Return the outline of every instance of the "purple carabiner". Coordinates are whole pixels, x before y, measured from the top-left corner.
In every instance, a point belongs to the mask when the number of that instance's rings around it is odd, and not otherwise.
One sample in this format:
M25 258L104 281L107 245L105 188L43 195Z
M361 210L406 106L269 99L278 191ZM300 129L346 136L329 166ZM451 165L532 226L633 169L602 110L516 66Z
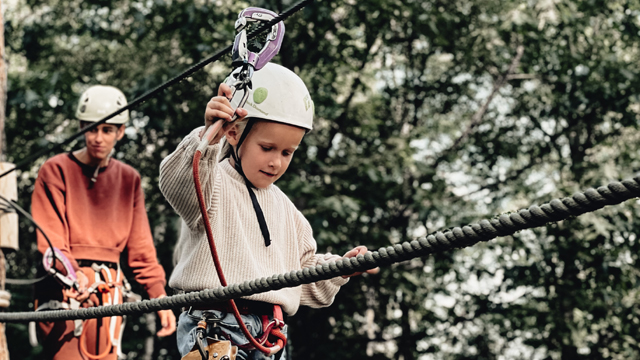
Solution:
M245 28L249 22L267 22L275 18L278 15L272 11L255 7L250 7L241 11L235 24L235 28L239 32L235 39L232 54L232 66L237 67L247 64L251 65L255 70L259 70L275 56L279 52L283 39L285 30L284 23L281 21L273 25L263 48L257 54L248 50L246 32Z
M49 247L45 252L42 260L44 269L48 273L53 275L61 284L70 288L77 288L78 286L76 273L69 259L58 249L54 247L53 248ZM53 256L55 256L56 262L60 262L64 269L63 273L58 268L53 268Z

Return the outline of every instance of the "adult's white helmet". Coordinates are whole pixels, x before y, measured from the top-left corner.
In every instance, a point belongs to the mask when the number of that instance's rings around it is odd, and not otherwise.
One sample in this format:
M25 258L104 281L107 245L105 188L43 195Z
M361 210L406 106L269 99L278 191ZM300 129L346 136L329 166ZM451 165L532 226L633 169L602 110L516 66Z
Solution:
M248 113L247 118L259 118L296 126L308 130L312 129L314 110L314 105L308 90L303 81L292 71L280 65L268 63L261 69L254 72L252 79L252 89L249 89L249 96L244 108ZM236 107L244 94L244 90L238 90L231 102L232 106ZM235 79L232 75L224 81L230 86L234 83ZM236 69L232 74L240 71Z
M83 121L96 122L102 119L108 115L127 105L127 100L124 94L118 89L111 86L96 85L90 87L81 95L76 112L76 118ZM125 124L129 119L129 111L125 110L114 117L105 122L109 124Z

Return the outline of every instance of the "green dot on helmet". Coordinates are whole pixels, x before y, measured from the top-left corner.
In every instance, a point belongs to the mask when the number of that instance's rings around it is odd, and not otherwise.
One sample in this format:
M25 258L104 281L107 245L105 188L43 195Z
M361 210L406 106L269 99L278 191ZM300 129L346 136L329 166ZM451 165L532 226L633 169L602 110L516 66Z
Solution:
M266 99L268 95L268 91L267 89L263 87L259 87L254 91L253 95L253 99L254 103L259 104L263 102Z

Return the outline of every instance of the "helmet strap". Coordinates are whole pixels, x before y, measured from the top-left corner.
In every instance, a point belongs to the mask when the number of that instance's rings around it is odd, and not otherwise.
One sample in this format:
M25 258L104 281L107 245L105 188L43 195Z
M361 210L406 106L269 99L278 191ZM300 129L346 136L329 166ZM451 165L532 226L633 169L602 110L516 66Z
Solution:
M232 148L231 154L234 160L235 164L235 168L243 177L248 184L252 187L255 187L249 181L246 177L242 169L239 153L240 148L246 138L251 130L255 122L254 118L249 118L245 127L234 149Z
M241 174L244 180L251 199L254 210L256 214L260 229L267 247L271 244L270 234L266 222L264 215L253 189L255 186L251 183L243 172L239 154L239 150L241 146L254 124L256 120L249 118L243 132L234 150L233 147L231 153L235 163L235 168L238 173Z

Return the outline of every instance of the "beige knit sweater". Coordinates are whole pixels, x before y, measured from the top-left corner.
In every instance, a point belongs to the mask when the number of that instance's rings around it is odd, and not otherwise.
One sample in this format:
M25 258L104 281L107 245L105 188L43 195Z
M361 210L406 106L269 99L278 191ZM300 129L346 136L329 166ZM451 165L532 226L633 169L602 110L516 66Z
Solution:
M337 260L339 256L330 254L316 255L317 246L309 223L288 198L277 186L271 185L264 189L253 189L263 211L271 235L272 243L266 247L243 177L231 165L228 158L220 162L219 155L220 143L208 147L201 159L200 174L204 197L208 203L208 213L223 272L228 284L232 284L269 276ZM199 142L199 134L202 128L197 128L183 140L175 151L163 160L160 169L160 190L182 219L182 229L175 253L176 264L168 286L185 291L196 291L220 286L208 244L196 196L192 174L192 159ZM311 284L253 295L246 298L280 305L289 316L295 314L300 305L319 307L331 305L338 290L348 280L339 277Z

